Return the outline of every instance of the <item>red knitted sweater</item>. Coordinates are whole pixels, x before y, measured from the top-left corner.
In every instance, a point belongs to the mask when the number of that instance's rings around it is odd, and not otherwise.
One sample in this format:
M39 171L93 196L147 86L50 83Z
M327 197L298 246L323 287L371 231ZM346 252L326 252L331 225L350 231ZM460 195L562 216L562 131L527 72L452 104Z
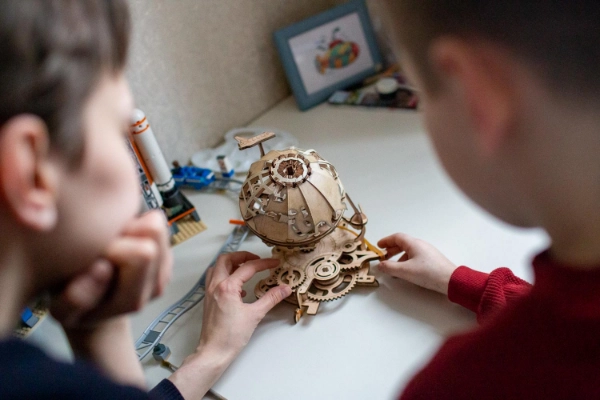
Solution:
M400 399L600 399L600 267L591 269L575 269L551 262L548 252L543 252L533 260L535 283L533 287L515 276L506 268L496 269L490 275L459 266L452 276L449 286L449 299L476 312L481 326L468 333L449 338L426 367L412 379Z

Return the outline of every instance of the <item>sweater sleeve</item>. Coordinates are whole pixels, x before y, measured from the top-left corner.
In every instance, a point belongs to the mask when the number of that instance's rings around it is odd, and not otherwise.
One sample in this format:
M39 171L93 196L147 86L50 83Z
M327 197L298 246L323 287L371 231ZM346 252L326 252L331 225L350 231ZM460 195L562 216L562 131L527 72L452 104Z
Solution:
M465 266L460 266L453 273L450 280L448 288L448 299L471 310L477 314L477 321L481 324L511 303L529 292L531 288L531 284L517 277L507 268L499 268L493 271L489 274L473 270Z
M155 400L184 400L184 399L177 388L172 382L167 379L163 379L163 380L149 392L150 399Z

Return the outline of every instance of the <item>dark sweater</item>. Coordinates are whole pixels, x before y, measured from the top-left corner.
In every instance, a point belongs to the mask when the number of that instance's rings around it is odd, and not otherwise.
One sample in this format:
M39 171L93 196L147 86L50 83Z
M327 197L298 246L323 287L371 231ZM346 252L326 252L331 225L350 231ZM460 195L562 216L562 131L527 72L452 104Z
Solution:
M149 393L133 387L123 386L113 382L99 373L95 368L88 364L80 361L71 364L55 361L36 347L17 339L11 339L0 342L0 361L0 399L124 399L183 399L175 386L169 380L163 380Z
M535 283L533 287L515 276L506 268L497 269L488 275L460 266L452 276L449 286L449 299L476 312L481 326L473 331L448 339L428 365L409 383L400 399L600 399L600 268L576 269L552 262L547 251L534 258Z

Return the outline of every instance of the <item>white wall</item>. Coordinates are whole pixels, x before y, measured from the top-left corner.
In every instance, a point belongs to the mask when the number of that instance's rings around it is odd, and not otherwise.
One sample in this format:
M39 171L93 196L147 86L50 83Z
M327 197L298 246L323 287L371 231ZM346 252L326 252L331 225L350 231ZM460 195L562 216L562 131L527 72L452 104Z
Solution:
M224 133L231 128L244 125L287 96L290 92L272 37L272 32L344 2L343 0L130 0L133 28L133 35L128 70L128 76L137 104L147 115L167 160L178 160L185 164L196 150L217 145Z

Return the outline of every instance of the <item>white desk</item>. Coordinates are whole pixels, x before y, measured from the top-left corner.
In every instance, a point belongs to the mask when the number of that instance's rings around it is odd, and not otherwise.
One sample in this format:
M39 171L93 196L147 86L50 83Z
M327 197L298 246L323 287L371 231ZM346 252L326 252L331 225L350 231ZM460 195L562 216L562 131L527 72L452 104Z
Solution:
M215 390L229 399L368 399L393 399L411 377L431 356L447 335L474 325L474 316L442 296L381 274L372 268L380 283L379 289L357 287L343 299L321 305L317 316L304 316L299 324L293 324L294 305L281 304L260 324L248 346L215 386ZM546 238L541 232L517 230L492 219L459 193L440 168L424 133L417 112L322 105L303 113L298 110L290 97L249 125L275 128L290 132L300 139L300 148L313 148L336 167L347 192L362 206L369 219L367 238L372 242L397 231L403 231L433 243L454 262L486 271L506 265L525 279L531 280L529 265L532 255L545 246ZM227 222L231 218L240 218L237 202L233 196L188 193L208 227L207 231L175 247L175 267L173 280L165 295L134 317L134 332L137 337L155 316L186 293L195 282L223 243L232 228ZM172 349L171 361L177 365L196 347L202 311L201 305L177 321L162 341ZM151 357L147 357L144 364L150 386L167 376L169 372L159 367ZM250 237L241 248L266 257L270 255L269 249L255 237ZM253 300L254 279L247 285L248 301Z

